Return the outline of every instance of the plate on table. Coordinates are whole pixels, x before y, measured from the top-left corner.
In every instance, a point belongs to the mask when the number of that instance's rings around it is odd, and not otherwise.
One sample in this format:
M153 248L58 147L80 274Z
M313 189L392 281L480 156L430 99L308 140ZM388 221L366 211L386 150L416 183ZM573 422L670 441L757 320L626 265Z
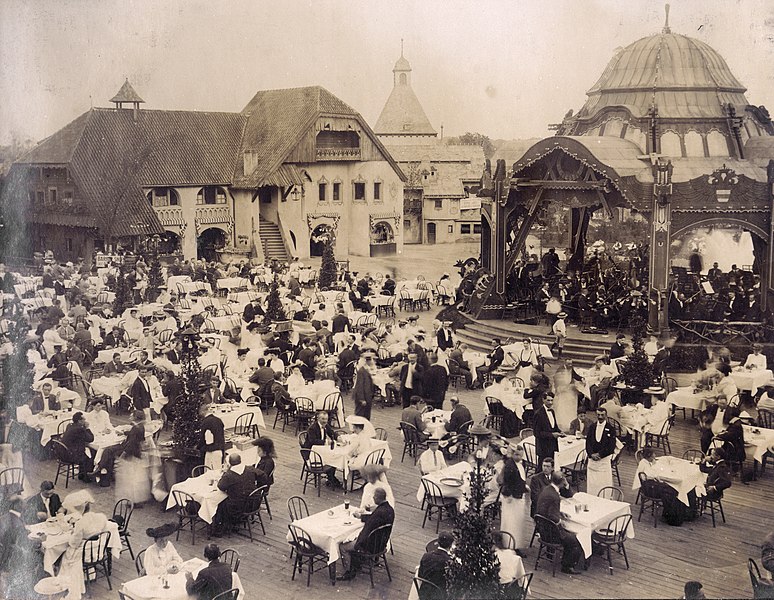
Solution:
M462 487L463 483L462 479L451 477L445 477L440 479L440 482L445 485L451 487Z

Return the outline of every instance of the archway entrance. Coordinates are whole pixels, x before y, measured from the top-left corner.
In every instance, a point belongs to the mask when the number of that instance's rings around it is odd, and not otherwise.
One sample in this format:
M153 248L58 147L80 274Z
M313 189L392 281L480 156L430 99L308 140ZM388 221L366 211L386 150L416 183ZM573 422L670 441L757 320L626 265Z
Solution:
M378 221L373 224L370 234L370 257L391 255L396 253L395 235L392 226L386 221Z
M226 236L224 231L218 228L213 227L203 231L197 240L197 258L201 260L212 261L217 260L217 252L226 246Z
M170 231L166 231L159 236L159 241L158 250L159 254L166 255L175 254L182 251L182 241L180 236L174 232Z
M321 257L323 253L326 243L335 239L333 228L327 224L319 224L312 232L310 238L310 257Z

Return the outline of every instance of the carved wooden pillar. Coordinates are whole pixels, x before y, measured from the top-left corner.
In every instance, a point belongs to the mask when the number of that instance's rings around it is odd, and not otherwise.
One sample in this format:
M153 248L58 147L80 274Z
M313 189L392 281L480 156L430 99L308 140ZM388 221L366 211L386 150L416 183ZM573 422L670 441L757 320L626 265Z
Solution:
M650 297L649 308L649 326L653 331L664 332L669 330L668 309L668 293L670 262L671 212L670 200L672 189L671 179L672 171L671 161L666 162L659 158L654 165L654 185L649 272Z

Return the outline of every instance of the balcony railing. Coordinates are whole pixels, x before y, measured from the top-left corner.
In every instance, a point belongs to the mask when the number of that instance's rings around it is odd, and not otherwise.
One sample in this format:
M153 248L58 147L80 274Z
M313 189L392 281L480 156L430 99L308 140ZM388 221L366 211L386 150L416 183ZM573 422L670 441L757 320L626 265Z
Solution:
M178 206L167 206L165 207L154 207L160 222L164 226L180 226L185 224L182 213L182 208Z
M328 161L333 160L359 160L361 157L361 151L359 147L352 147L348 148L317 148L316 153L317 160L324 160Z

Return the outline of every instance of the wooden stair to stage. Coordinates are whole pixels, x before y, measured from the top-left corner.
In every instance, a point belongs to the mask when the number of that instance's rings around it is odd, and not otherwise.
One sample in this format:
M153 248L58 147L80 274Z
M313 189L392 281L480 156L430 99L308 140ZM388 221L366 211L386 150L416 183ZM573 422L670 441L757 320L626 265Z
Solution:
M528 338L538 341L549 346L554 342L553 335L548 334L548 324L532 325L499 320L476 320L455 332L459 340L466 343L471 349L488 352L491 350L491 340L496 337L500 338L503 344ZM615 332L606 335L586 334L581 333L576 325L568 324L567 329L568 336L565 342L562 358L571 358L578 366L585 367L593 365L593 357L605 353L615 340Z

